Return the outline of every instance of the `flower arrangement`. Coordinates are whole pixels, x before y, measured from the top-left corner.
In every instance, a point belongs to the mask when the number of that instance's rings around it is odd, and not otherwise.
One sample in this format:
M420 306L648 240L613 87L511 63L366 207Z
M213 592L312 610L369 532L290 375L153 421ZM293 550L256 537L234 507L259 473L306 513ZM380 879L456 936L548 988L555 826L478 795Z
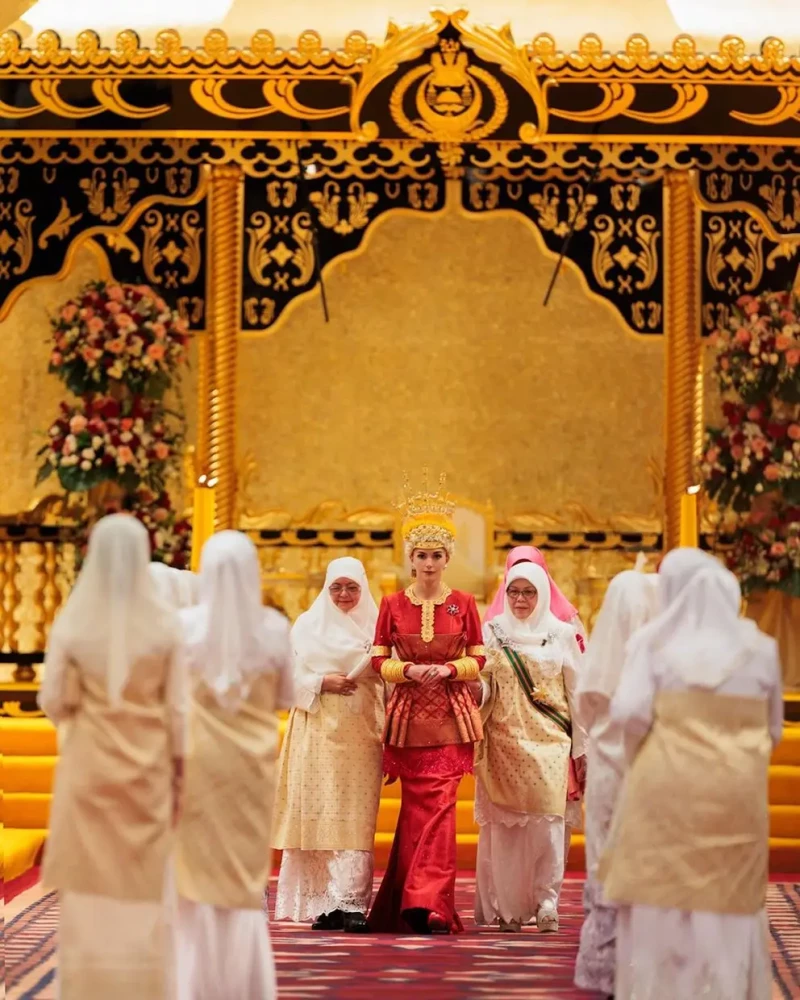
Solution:
M93 281L86 285L77 299L68 301L51 320L53 344L48 371L61 377L68 389L79 396L92 392L107 393L112 382L122 382L132 393L160 399L169 388L187 357L188 331L185 321L159 296L146 286Z
M177 569L189 569L191 554L191 522L187 519L179 516L173 507L169 494L165 491L155 493L146 488L142 488L134 495L133 502L130 506L131 513L143 523L149 534L153 559Z
M800 403L800 297L792 292L766 292L759 296L744 295L738 299L727 328L715 331L711 339L717 350L715 373L722 391L737 393L745 403L757 402L769 396L790 404Z
M170 462L178 453L181 435L169 427L164 410L159 402L138 397L121 402L107 396L94 396L85 398L72 405L62 402L60 415L49 428L49 441L38 453L44 457L37 478L37 484L55 472L62 486L69 492L86 491L106 481L115 480L127 491L135 491L142 483L156 490L162 490Z
M733 544L727 560L748 593L759 588L777 588L800 598L800 296L795 292L766 292L756 296L739 297L727 328L715 331L712 339L717 351L714 370L723 398L724 426L708 428L701 468L709 496L720 506L722 519L733 525Z
M736 533L733 547L727 557L729 568L739 576L746 594L765 586L783 591L796 597L800 595L800 507L789 507L782 510L763 514L753 514Z
M767 406L760 402L749 406L728 401L722 405L727 424L721 428L709 428L704 456L701 466L709 496L724 506L732 506L735 511L742 512L749 510L754 496L781 488L788 499L800 502L800 421L780 420L771 415Z

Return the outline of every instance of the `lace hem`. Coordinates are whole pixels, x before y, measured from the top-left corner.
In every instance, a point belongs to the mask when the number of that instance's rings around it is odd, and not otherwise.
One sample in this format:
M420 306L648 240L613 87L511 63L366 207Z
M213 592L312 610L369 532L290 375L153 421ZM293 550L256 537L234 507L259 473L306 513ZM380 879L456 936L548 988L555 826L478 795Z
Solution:
M368 913L373 887L373 854L369 851L314 851L288 850L283 853L279 876L274 919L301 922L312 921L322 914L338 911Z

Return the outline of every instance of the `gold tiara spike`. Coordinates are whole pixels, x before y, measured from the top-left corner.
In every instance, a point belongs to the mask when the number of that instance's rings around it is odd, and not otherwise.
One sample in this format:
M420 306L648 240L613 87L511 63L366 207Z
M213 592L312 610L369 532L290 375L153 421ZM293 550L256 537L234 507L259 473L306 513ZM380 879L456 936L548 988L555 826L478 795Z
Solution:
M404 514L402 533L409 554L414 548L427 549L444 548L448 553L452 553L456 534L455 526L452 520L455 504L445 491L446 477L443 473L439 479L439 490L430 490L428 470L424 468L422 489L416 493L411 493L407 475L404 479L404 487L405 497L398 507Z
M438 514L451 518L456 505L450 498L446 490L446 474L442 473L439 478L439 488L436 492L431 490L429 484L429 473L426 467L422 472L422 489L418 492L412 494L408 475L404 475L404 498L397 506L407 517L411 517L428 514Z

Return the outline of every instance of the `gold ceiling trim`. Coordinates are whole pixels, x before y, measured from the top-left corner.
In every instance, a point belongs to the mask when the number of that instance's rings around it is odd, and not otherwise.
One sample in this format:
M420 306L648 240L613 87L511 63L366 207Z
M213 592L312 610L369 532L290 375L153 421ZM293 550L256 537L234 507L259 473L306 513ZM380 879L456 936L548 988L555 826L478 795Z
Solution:
M61 281L68 276L74 265L75 258L82 247L87 246L95 254L103 271L109 272L108 258L102 248L94 241L97 236L115 237L119 240L127 234L146 211L155 206L177 206L188 207L199 204L205 198L209 185L211 173L211 166L204 165L199 168L197 185L193 192L186 195L175 195L153 194L144 198L135 205L120 223L113 225L94 225L81 232L70 241L61 267L57 273L32 277L15 286L0 306L0 323L7 318L14 304L27 289L45 282Z
M560 254L547 246L539 226L526 215L513 209L494 209L481 212L470 211L463 206L461 182L455 178L446 181L445 203L442 207L433 211L422 212L408 207L390 208L378 215L366 229L359 245L351 250L343 252L325 263L322 268L322 278L327 278L340 266L366 254L376 233L392 218L409 217L428 222L450 215L456 215L472 223L485 223L500 219L513 219L527 228L533 235L541 254L553 261L559 260ZM580 265L566 255L561 265L571 270L577 277L584 293L589 299L601 303L609 312L622 331L638 343L652 343L655 349L663 349L663 337L645 332L645 325L638 331L628 323L615 303L592 289ZM320 295L320 285L316 284L293 297L283 310L275 323L262 329L239 330L239 340L258 340L273 336L281 331L301 304Z
M717 52L701 53L693 36L684 33L676 37L669 52L654 52L645 34L631 34L622 51L608 52L597 33L585 34L574 51L562 52L551 34L540 34L525 46L517 47L508 24L500 29L469 23L466 9L447 14L435 9L427 23L401 28L390 22L384 44L370 43L363 32L351 31L340 50L327 49L317 31L302 31L295 46L282 50L269 30L256 30L248 47L232 47L224 30L212 29L197 48L186 46L177 30L159 31L153 48L143 47L135 30L121 31L111 46L104 46L98 33L89 29L78 33L74 48L64 46L58 33L49 29L39 34L32 46L26 46L16 30L0 33L0 71L5 75L115 76L163 74L181 76L211 75L252 77L268 73L286 76L299 75L315 77L353 75L368 67L375 83L389 75L398 64L422 53L435 38L443 21L465 29L465 42L481 56L498 64L527 89L541 85L532 76L531 69L549 71L557 80L588 80L624 75L628 80L675 82L675 73L720 82L786 82L794 73L800 77L800 55L787 55L787 44L775 37L766 38L757 54L748 53L744 40L734 35L723 36Z

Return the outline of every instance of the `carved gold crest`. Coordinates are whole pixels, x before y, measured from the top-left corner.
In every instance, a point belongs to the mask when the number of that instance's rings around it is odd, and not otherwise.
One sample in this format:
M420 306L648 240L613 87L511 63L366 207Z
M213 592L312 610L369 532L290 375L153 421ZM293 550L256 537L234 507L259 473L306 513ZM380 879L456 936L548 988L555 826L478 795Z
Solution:
M480 140L492 134L506 119L508 112L508 100L498 81L486 70L470 64L468 54L456 39L440 39L438 50L433 51L429 62L409 70L396 84L390 102L390 110L393 120L404 132L417 139L447 143ZM416 114L412 116L408 105L413 105Z

